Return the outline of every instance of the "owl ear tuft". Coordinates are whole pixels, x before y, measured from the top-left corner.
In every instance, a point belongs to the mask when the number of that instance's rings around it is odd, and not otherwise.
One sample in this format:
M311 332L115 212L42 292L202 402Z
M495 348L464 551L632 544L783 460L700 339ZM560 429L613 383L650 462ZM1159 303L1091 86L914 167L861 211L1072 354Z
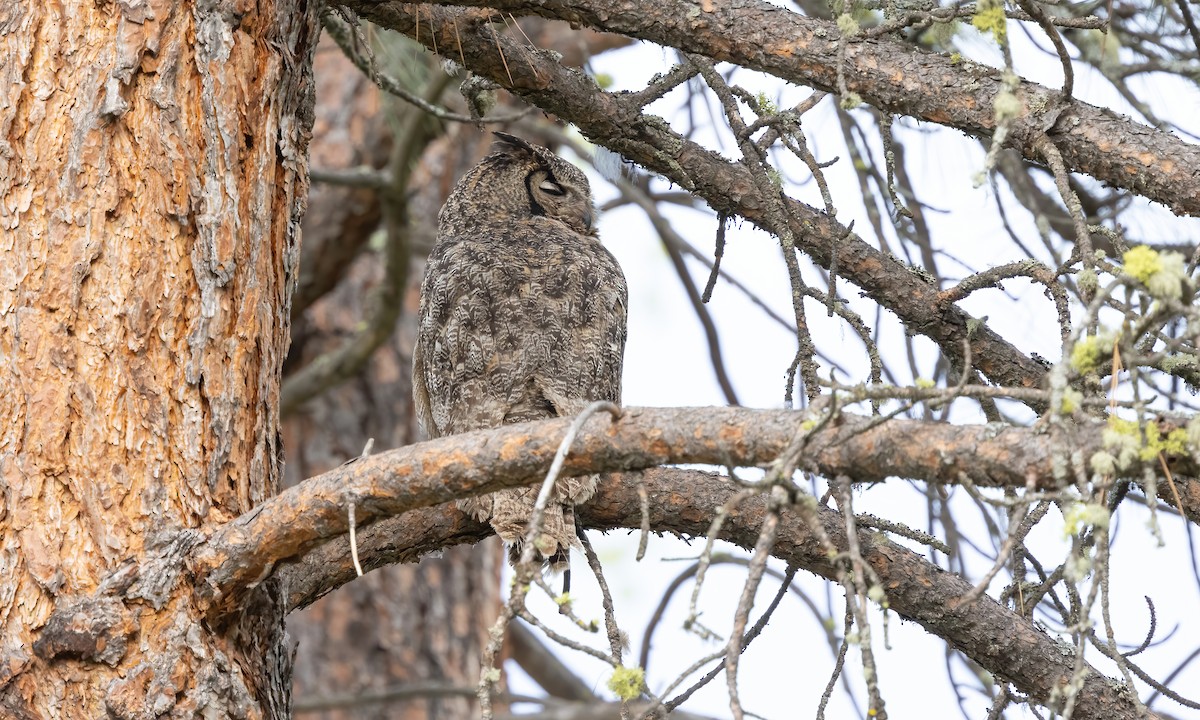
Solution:
M497 137L492 148L493 152L505 154L512 154L516 151L538 154L533 146L523 139L506 133L496 131L492 133Z

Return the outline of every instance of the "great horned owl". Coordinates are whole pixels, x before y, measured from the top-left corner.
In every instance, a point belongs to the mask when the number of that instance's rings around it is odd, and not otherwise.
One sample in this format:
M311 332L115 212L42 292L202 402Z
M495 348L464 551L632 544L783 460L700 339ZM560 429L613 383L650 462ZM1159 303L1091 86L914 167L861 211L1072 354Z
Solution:
M436 244L429 258L421 294L419 329L413 361L413 385L416 414L431 437L578 413L595 400L619 402L626 329L627 290L624 276L614 257L601 244L593 226L594 208L586 175L553 153L507 134L499 133L490 154L458 182L440 213ZM573 507L593 495L597 477L560 478L545 513L543 528L535 546L540 557L554 565L565 564L571 546L577 544ZM538 491L536 485L458 501L459 508L490 524L508 545L512 561L517 559Z

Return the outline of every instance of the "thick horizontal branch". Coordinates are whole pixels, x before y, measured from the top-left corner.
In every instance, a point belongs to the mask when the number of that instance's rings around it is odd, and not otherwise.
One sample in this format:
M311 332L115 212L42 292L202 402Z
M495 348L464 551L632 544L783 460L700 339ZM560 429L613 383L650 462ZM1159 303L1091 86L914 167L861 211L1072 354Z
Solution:
M881 578L890 609L937 635L998 677L1012 682L1022 692L1044 703L1072 677L1074 656L1030 622L986 596L966 606L956 601L971 590L971 584L956 574L947 572L874 532L859 533L864 556ZM640 528L642 519L637 485L643 484L649 496L651 531L696 536L706 533L712 518L712 509L724 505L739 489L718 476L690 470L662 469L605 477L595 498L580 510L580 520L588 527L597 529ZM365 566L376 567L393 562L414 561L428 553L454 544L476 542L491 534L491 529L447 505L412 512L375 523L359 535L359 554ZM301 606L354 577L347 545L342 539L321 546L281 572L290 607ZM813 533L793 512L784 511L773 556L833 581L838 573ZM1082 685L1075 718L1119 719L1141 717L1119 684L1093 670ZM765 500L757 496L737 507L724 525L722 537L744 548L754 548L765 513ZM847 550L844 523L837 511L819 508L825 533L841 551Z
M565 418L462 434L413 445L359 460L295 486L217 530L189 559L199 597L210 615L224 615L279 562L299 556L323 540L346 532L349 503L355 503L358 524L506 487L530 484L546 472L571 419ZM807 439L801 467L829 476L846 475L861 483L898 476L952 484L966 477L981 486L1053 488L1056 461L1049 435L1037 429L995 425L957 425L896 419L872 427L870 418L843 413L834 421L818 426ZM736 408L627 408L618 421L594 417L577 439L563 469L565 476L641 469L677 463L749 466L769 465L802 431L807 414L791 411ZM1101 423L1092 422L1063 431L1062 445L1087 457L1101 447ZM694 514L708 515L712 505L694 507Z
M439 4L489 7L501 12L554 18L673 47L771 74L790 82L836 93L840 31L836 24L758 0L732 0L698 4L690 0L439 0ZM1181 214L1200 215L1200 147L1077 99L1062 102L1060 91L1024 81L1017 92L1024 104L1007 143L1029 160L1045 162L1037 146L1042 135L1048 132L1068 168L1156 201ZM846 87L882 110L956 128L976 136L990 136L996 129L994 102L1002 87L1000 70L926 51L908 42L886 36L848 41L845 57Z
M421 10L421 31L416 33L417 5L347 1L342 3L375 23L409 35L511 91L531 103L575 124L586 137L665 177L705 199L717 211L745 218L772 233L782 229L771 227L766 209L768 205L745 166L725 159L674 132L661 118L644 114L630 96L605 92L590 78L560 64L555 57L495 32L485 21L491 12L427 7ZM868 296L895 314L910 331L927 336L961 369L964 361L964 345L970 342L973 366L998 385L1032 388L1041 386L1046 369L986 326L940 296L938 287L911 270L890 253L880 252L834 219L800 202L788 203L790 229L798 248L827 270L836 263L838 275L863 289Z

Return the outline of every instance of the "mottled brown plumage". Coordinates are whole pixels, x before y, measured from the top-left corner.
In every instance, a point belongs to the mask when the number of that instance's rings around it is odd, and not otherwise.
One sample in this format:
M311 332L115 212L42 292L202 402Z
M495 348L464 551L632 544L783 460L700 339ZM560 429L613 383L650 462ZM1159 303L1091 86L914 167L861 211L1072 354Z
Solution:
M601 244L593 228L593 203L585 174L550 151L499 132L491 154L459 181L440 213L437 240L425 270L413 371L415 405L419 419L432 437L577 413L596 400L619 402L626 327L627 292L624 277L614 257ZM573 507L593 495L597 478L559 478L536 543L540 556L554 563L565 561L569 547L576 543ZM538 490L536 485L458 501L461 509L489 522L510 547L511 557L517 557Z

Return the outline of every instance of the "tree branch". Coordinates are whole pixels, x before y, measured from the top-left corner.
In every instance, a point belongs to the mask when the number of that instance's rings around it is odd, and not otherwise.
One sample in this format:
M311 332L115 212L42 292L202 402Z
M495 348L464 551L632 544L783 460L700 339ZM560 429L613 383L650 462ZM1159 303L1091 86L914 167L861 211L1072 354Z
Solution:
M438 4L488 7L503 13L532 14L633 37L765 72L794 83L836 93L840 31L833 22L810 17L758 0L735 0L698 6L689 0L661 0L651 3L634 0L439 0ZM1192 171L1200 165L1200 147L1095 106L1074 99L1060 103L1061 91L1030 82L1021 82L1018 93L1024 105L1009 134L1010 145L1029 160L1045 162L1036 146L1039 135L1049 132L1069 169L1160 202L1179 214L1200 215L1200 190ZM994 100L1001 89L1001 71L968 61L955 62L949 56L925 51L910 43L886 36L848 41L844 58L846 87L880 110L956 128L977 136L990 136L995 128ZM401 8L405 3L393 2L374 6L365 0L346 0L343 4L371 18L384 7Z
M970 604L955 602L971 590L971 584L957 574L947 572L872 530L858 533L863 556L881 579L890 609L940 637L1003 680L1007 680L1040 702L1049 703L1053 693L1072 677L1075 656L1029 621L986 596ZM711 518L707 508L719 507L740 489L720 477L693 470L658 469L646 472L606 476L593 500L578 511L584 525L601 530L639 527L643 516L637 489L641 483L650 495L650 523L653 531L696 536L708 531ZM413 561L433 549L463 542L477 542L493 531L446 504L379 521L365 530L359 553L372 568L395 561ZM355 575L342 540L323 545L281 572L291 607L316 599L302 593L352 580ZM773 556L833 581L838 573L812 529L806 526L794 512L783 513ZM1074 717L1112 719L1141 717L1129 696L1113 681L1092 668L1079 693ZM753 547L766 514L766 499L757 495L734 510L722 527L722 538L748 549ZM826 536L844 553L847 547L844 522L837 512L820 506L819 515Z
M523 671L527 674L552 697L583 702L596 702L597 698L588 685L560 660L556 654L542 643L532 629L522 621L517 620L509 624L507 638L509 655L521 666Z
M188 565L195 576L198 596L211 618L233 611L247 591L270 574L275 564L301 555L325 539L347 532L347 504L354 502L359 523L505 488L531 484L545 473L572 418L563 418L456 435L393 450L349 463L289 489L218 529L192 554ZM819 426L805 442L804 468L829 476L845 474L860 482L875 482L893 476L956 484L964 476L977 486L1025 488L1030 476L1038 489L1054 489L1057 459L1049 435L1039 429L991 425L960 425L896 419L878 425L869 417L844 413ZM790 411L735 408L627 408L619 420L593 418L580 434L562 469L562 476L641 469L675 463L747 466L770 464L789 446L810 414ZM1085 459L1101 448L1102 421L1083 421L1065 426L1060 442ZM1193 475L1193 462L1181 459L1173 471L1178 475ZM691 512L703 515L714 505L697 503ZM1127 470L1135 478L1140 467ZM1188 519L1200 518L1192 508Z

